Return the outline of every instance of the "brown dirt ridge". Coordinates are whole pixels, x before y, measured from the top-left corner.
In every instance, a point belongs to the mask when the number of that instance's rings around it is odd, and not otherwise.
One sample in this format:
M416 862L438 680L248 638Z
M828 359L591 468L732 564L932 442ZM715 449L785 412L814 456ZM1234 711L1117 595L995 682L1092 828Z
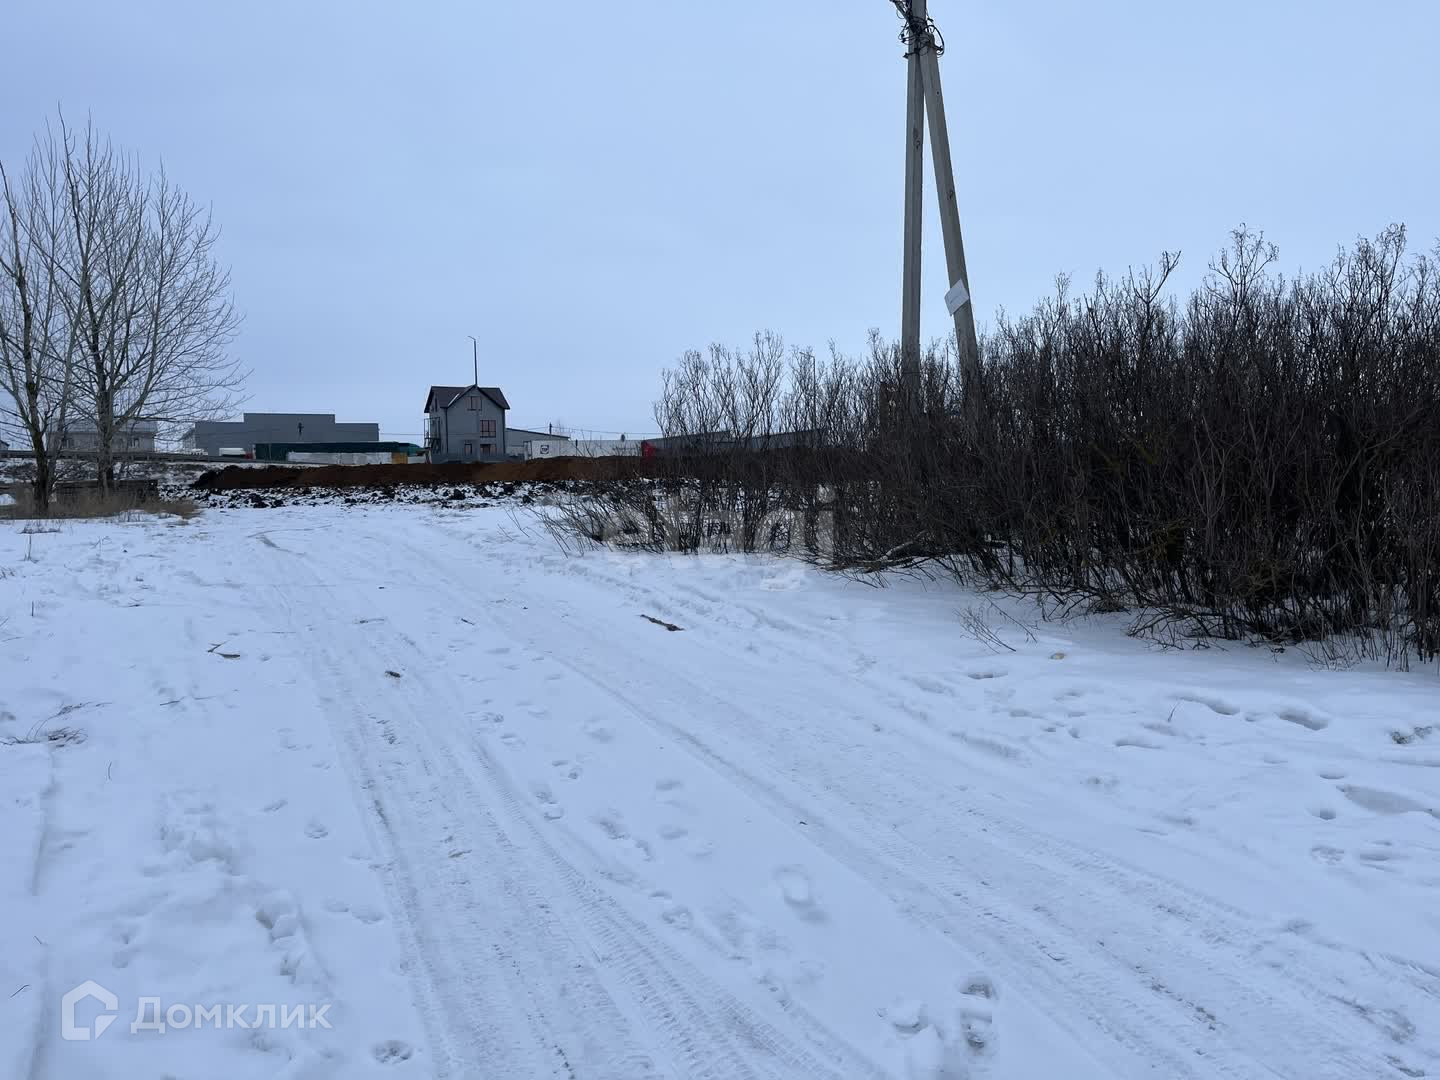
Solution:
M425 464L335 465L302 468L281 466L255 467L232 466L203 473L192 485L194 489L211 491L362 487L431 486L447 484L471 484L535 482L550 483L571 480L604 480L646 474L648 462L638 458L557 458L517 462Z

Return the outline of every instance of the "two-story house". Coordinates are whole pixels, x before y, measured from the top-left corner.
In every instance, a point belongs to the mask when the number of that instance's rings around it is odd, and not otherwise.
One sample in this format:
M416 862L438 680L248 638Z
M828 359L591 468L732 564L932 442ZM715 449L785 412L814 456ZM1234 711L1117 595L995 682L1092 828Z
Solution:
M426 448L433 462L474 461L500 459L506 456L506 417L508 402L499 387L464 386L432 386L426 400Z

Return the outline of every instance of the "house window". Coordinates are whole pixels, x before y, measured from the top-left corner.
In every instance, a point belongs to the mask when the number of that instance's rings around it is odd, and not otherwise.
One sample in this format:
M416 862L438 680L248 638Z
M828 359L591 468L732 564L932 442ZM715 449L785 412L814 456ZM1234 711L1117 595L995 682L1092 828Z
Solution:
M474 456L474 446L473 442L467 441L463 443L463 457L470 458Z
M496 433L496 421L492 419L481 419L479 422L479 434L483 437L495 437Z
M480 395L470 395L467 401L467 406L470 411L476 411L481 409L481 399Z
M494 453L493 444L485 443L481 443L481 451L482 455L490 455Z

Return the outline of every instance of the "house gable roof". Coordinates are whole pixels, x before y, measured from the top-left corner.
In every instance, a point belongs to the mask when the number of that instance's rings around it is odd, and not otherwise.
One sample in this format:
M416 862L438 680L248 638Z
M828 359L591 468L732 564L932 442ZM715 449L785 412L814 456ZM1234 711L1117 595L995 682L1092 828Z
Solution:
M467 386L453 386L431 385L423 411L428 414L435 411L447 409L472 390L477 391L489 398L499 409L508 410L509 404L499 387L484 387L472 384Z

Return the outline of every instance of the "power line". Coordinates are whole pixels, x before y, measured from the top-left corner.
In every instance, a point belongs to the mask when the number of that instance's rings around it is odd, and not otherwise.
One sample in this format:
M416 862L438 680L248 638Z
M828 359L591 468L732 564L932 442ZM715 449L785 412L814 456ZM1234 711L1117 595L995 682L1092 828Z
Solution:
M891 0L904 24L899 36L901 43L906 46L905 58L924 49L933 49L936 55L942 55L945 50L944 39L933 19L927 15L922 16L916 13L910 0Z

